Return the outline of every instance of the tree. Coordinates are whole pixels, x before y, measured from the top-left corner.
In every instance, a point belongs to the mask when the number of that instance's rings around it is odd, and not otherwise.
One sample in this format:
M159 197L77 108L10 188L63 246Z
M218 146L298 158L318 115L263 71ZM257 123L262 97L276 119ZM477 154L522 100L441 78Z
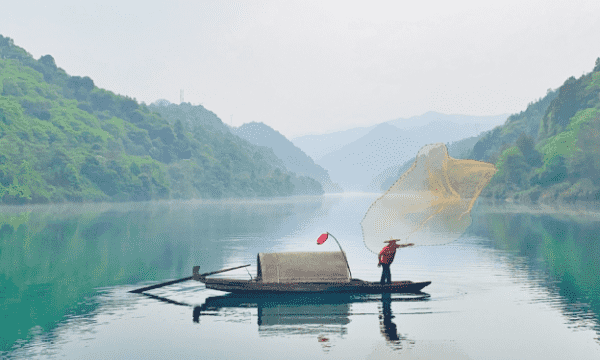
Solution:
M104 90L98 90L92 92L90 96L90 100L92 105L94 109L102 111L107 110L111 110L113 107L115 102L113 98L109 92Z
M138 108L138 104L136 100L128 97L124 97L126 98L120 98L119 101L119 109L123 114L127 114L130 112L132 112Z
M515 152L506 155L504 164L505 180L506 184L512 184L519 187L522 187L529 167L528 166L523 155L519 152Z
M595 72L600 71L600 58L599 56L596 60L594 69L592 70Z
M526 161L530 166L535 167L542 165L542 157L540 153L535 150L535 143L533 138L522 132L521 134L515 143L525 158Z
M94 83L92 79L88 77L73 76L68 79L67 83L67 87L74 90L75 91L79 90L81 87L86 92L90 92L94 87Z
M184 128L182 123L180 119L177 119L177 120L174 125L174 130L175 134L179 140L183 140L185 137Z
M40 56L39 62L48 67L55 69L57 68L54 58L50 55L45 55L41 57Z
M533 177L531 180L532 185L538 184L542 186L549 186L554 184L559 183L567 179L567 171L566 162L564 156L558 155L551 159L546 165L546 169L542 172Z

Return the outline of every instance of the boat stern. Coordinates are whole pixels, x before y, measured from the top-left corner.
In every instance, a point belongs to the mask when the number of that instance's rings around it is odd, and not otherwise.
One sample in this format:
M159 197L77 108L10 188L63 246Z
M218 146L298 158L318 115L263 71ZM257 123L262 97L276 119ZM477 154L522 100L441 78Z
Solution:
M204 279L204 277L200 274L199 273L200 266L193 266L193 270L192 279L198 281L203 281Z

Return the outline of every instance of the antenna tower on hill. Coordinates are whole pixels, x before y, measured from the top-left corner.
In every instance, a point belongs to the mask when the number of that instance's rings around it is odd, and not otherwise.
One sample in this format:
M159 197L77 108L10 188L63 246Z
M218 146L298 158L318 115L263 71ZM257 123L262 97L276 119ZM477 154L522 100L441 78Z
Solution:
M182 89L180 89L180 103L181 105L184 101L184 90Z

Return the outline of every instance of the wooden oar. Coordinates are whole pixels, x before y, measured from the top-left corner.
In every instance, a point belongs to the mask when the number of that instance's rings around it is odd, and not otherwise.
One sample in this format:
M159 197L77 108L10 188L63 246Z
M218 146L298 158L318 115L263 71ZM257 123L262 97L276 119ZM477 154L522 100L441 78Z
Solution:
M238 267L229 268L221 270L203 274L200 274L199 277L204 277L215 274L237 269L247 267L252 265L250 264L246 264L248 265L236 266Z
M162 283L141 288L129 291L131 293L140 293L165 286L170 285L189 280L191 280L194 276L184 278L170 281ZM246 265L230 268L225 269L208 273L197 275L200 277L204 277L215 274L233 270L240 268L246 267L252 265L250 264Z

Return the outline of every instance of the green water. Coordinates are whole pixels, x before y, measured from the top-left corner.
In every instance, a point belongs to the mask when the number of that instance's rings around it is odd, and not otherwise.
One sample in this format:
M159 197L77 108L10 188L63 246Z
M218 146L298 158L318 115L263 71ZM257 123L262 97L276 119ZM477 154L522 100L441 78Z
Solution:
M245 357L250 358L361 358L401 352L405 357L506 358L595 358L600 352L600 216L593 212L582 213L476 206L472 224L463 237L450 245L418 248L400 251L391 269L395 280L433 281L421 296L356 296L298 299L256 299L225 296L191 281L152 291L153 298L126 292L144 284L189 276L195 264L208 271L250 263L250 277L255 275L255 260L257 252L336 250L333 242L317 248L316 237L327 230L339 239L347 254L354 278L377 280L380 275L375 256L362 245L360 221L377 194L348 195L243 201L73 205L1 208L0 222L0 358L107 358L196 358L200 350L205 358ZM249 278L245 270L238 270L230 276ZM283 351L287 346L303 350L294 354ZM263 349L275 346L276 350L265 353Z
M564 303L562 310L575 322L582 318L593 318L598 324L600 317L600 210L591 211L569 208L545 209L541 212L539 208L528 208L498 207L481 207L479 211L475 211L469 233L491 239L494 247L520 255L531 268L545 275L546 286L556 292Z
M249 245L257 249L270 246L270 241L291 218L306 216L320 206L322 199L312 198L308 201L284 202L276 200L259 202L157 203L114 205L55 206L27 208L4 208L0 218L0 309L4 326L0 327L0 351L9 351L17 340L28 339L30 332L48 332L67 316L89 314L97 304L87 301L97 293L96 288L189 276L193 265L199 265L204 269L219 269L238 247ZM252 262L256 254L244 253L239 255ZM243 235L233 244L222 240Z

